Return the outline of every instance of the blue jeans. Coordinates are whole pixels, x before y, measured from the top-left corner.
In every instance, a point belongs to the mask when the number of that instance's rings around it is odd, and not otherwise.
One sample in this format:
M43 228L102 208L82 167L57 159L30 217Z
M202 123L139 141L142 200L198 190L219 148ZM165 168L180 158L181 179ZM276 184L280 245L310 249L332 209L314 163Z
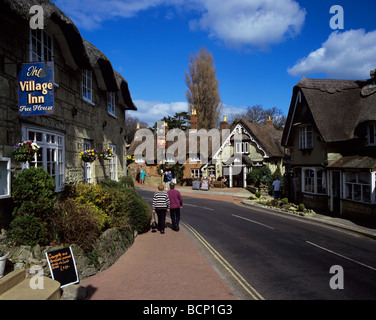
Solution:
M279 199L280 195L280 191L276 191L272 192L274 193L274 199Z

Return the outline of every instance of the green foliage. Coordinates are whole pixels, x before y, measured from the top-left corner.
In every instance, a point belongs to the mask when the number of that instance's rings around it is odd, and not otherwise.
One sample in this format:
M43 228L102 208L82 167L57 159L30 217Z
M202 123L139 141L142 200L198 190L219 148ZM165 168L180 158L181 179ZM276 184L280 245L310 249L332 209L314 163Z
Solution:
M298 207L298 211L303 212L305 209L305 205L302 203L300 203Z
M288 198L284 198L281 200L281 204L283 205L287 205L288 203Z
M38 218L30 215L22 215L24 216L19 216L12 221L10 225L9 237L11 242L17 245L28 245L33 246L37 244L44 245L48 243L48 236L47 225Z
M264 183L268 183L272 176L271 171L268 166L263 166L261 167L253 168L247 175L247 183L258 187L262 182Z
M176 178L176 181L179 182L183 178L185 166L177 163L172 165L168 164L162 164L158 166L158 172L161 172L162 169L164 173L166 170L171 170L172 173L174 178Z
M42 167L32 168L24 170L17 174L16 178L13 183L12 189L13 191L13 197L16 207L13 213L14 216L26 215L26 214L42 218L50 213L56 201L55 186L54 180L52 178Z

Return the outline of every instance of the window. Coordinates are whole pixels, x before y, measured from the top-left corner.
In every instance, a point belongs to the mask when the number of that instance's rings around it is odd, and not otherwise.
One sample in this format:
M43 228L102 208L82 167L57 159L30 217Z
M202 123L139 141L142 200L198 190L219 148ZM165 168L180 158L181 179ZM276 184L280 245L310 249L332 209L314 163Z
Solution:
M303 192L318 194L327 194L326 177L326 173L323 169L319 168L303 168L302 173Z
M368 173L345 173L345 199L361 202L367 203L371 203L371 175Z
M53 38L49 35L43 30L39 29L30 29L30 61L32 62L53 61Z
M108 92L107 95L107 99L108 113L113 116L115 116L115 100L116 102L115 96L115 92Z
M56 192L63 191L65 180L65 159L64 154L65 150L64 139L64 135L54 132L41 129L23 127L23 140L25 141L36 142L40 148L37 153L34 160L30 162L30 166L35 166L33 167L41 166L48 172L55 181L56 188Z
M92 70L83 70L82 73L82 89L83 99L89 102L92 102Z
M367 145L370 146L376 146L376 124L371 124L367 126Z
M84 183L89 184L93 182L92 179L92 163L88 162L84 162ZM84 140L84 144L83 151L92 149L92 142L89 140Z
M191 177L194 178L201 178L202 174L200 169L192 169L190 170L191 172Z
M109 145L113 152L113 156L110 161L110 176L111 180L119 181L118 180L117 171L117 167L116 146L114 145Z
M11 175L10 158L1 158L0 156L0 199L5 198L9 198L11 195Z
M248 154L249 152L249 146L248 142L239 142L235 144L235 152L237 153Z
M301 150L312 149L313 147L313 137L312 126L305 126L299 128L299 149Z

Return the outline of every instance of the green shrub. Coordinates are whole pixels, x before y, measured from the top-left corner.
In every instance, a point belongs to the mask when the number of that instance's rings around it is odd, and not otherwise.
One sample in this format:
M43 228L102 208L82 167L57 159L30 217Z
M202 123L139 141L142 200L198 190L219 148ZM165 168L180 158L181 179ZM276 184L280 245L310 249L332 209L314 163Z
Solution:
M55 186L53 178L41 167L34 168L26 169L17 174L12 186L12 194L16 207L13 213L14 216L29 215L42 218L46 215L51 212L56 201Z
M288 204L288 198L284 198L281 200L281 204L284 205Z
M305 209L305 205L302 203L300 203L298 207L298 211L299 211L303 212Z
M130 193L131 201L131 205L129 214L130 214L131 221L134 225L135 230L139 233L147 232L150 228L152 213L152 211L148 203L135 191L132 192L134 193Z
M123 176L119 178L119 182L123 185L128 188L134 188L134 183L131 177L129 176Z
M16 245L28 245L33 246L37 244L44 245L48 243L48 232L47 228L46 223L41 221L39 218L29 215L23 215L17 217L11 222L10 227L9 235L10 241Z

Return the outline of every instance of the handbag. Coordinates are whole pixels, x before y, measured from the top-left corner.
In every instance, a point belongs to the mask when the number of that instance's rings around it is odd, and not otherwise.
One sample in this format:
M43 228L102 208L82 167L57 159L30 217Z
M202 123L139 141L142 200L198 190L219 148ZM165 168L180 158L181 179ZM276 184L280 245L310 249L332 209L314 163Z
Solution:
M155 220L155 214L153 211L153 221L151 225L152 231L152 232L156 232L157 230L156 231L157 227L157 224Z

